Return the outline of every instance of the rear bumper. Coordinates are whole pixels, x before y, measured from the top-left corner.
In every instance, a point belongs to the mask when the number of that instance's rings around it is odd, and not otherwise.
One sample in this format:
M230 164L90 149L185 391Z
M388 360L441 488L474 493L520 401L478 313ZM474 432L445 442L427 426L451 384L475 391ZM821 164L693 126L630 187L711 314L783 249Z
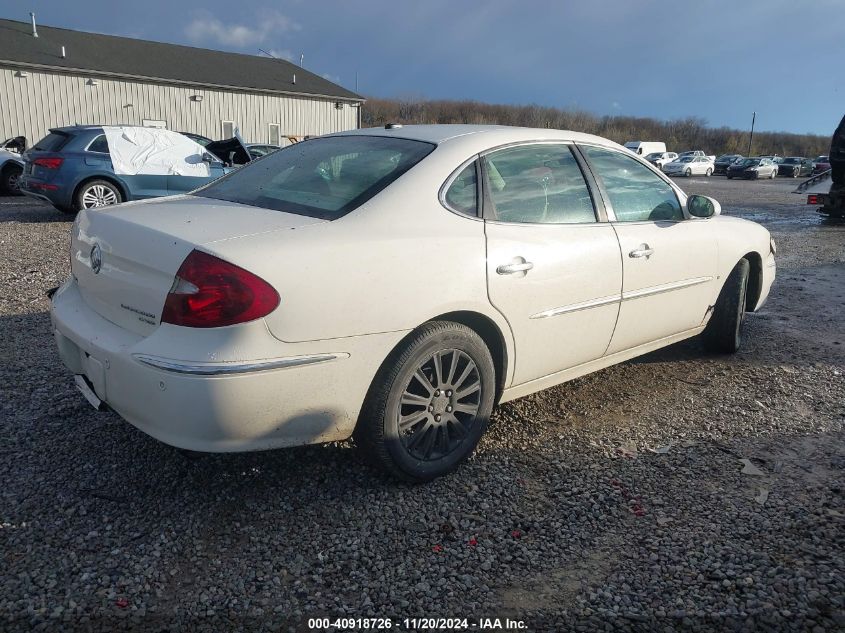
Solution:
M72 190L56 183L43 182L32 178L31 176L23 175L19 182L21 192L27 196L47 202L55 206L69 208L72 204Z
M190 450L210 452L238 452L341 440L350 437L368 388L380 364L403 333L395 333L291 344L274 339L262 320L239 326L237 339L253 339L267 357L259 359L225 358L226 353L200 345L199 358L183 359L173 358L194 333L174 326L161 326L148 338L134 334L102 318L85 303L74 280L69 280L54 294L50 316L61 359L73 374L84 376L99 399L140 430L165 443Z

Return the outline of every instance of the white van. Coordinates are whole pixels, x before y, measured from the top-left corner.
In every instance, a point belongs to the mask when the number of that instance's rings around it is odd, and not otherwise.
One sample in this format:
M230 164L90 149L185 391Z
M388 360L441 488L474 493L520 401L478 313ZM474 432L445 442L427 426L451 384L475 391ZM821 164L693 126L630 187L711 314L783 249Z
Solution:
M643 157L652 153L661 153L666 152L666 147L665 143L661 142L632 141L624 143L624 147L635 154Z

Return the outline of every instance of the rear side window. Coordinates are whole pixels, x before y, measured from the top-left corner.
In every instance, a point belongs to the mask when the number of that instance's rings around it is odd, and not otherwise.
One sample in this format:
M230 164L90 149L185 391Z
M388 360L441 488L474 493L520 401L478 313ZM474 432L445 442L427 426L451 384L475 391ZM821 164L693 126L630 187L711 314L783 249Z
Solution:
M39 141L32 148L37 151L58 151L66 144L70 137L69 135L59 132L50 132L49 134Z
M649 169L635 160L618 152L590 146L583 146L582 150L590 162L592 169L602 180L617 220L621 222L678 220L683 220L684 216L678 199L672 187Z
M596 218L590 193L577 162L568 146L562 145L537 144L504 149L484 157L486 186L492 206L490 215L498 221L525 223L571 224L596 222Z
M447 206L464 214L475 217L478 215L477 210L477 186L476 163L473 162L462 170L448 188L444 197Z
M87 150L91 152L103 153L108 154L109 152L109 148L106 136L103 134L96 137L88 146Z
M413 140L374 136L350 135L308 140L271 153L261 160L243 167L197 191L195 195L329 220L337 219L366 202L393 182L434 150L435 144Z

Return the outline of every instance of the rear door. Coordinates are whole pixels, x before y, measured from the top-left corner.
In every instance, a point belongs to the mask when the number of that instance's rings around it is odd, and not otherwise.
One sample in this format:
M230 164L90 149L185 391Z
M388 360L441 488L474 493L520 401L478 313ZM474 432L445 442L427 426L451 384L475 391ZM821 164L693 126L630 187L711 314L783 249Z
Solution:
M538 143L515 146L489 153L482 157L488 292L490 301L508 320L515 338L514 384L521 384L601 357L609 344L617 318L622 282L622 267L618 242L612 227L599 215L577 156L568 145Z
M695 328L702 323L715 293L717 246L710 221L687 217L675 190L659 175L629 156L612 149L583 145L582 150L600 186L607 211L619 240L624 271L622 298L618 321L607 354L626 350Z

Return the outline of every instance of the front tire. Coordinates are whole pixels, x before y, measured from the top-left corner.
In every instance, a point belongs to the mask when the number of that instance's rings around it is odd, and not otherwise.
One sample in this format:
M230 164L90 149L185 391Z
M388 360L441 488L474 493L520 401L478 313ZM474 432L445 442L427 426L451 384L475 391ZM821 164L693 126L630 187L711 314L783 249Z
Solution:
M688 168L684 173L685 177L689 178L691 175L692 174L691 169Z
M750 267L748 260L742 258L731 272L720 293L714 308L713 314L703 333L704 346L711 352L730 354L737 352L741 345L741 328L744 321L747 290Z
M775 179L775 178L777 174L777 170L774 170L771 172L770 179Z
M77 192L75 198L75 206L77 210L80 210L118 204L123 201L121 192L117 186L110 182L105 180L93 180L82 185Z
M354 433L355 440L370 460L397 478L414 482L428 481L452 471L472 454L487 427L495 399L495 370L490 351L478 334L464 325L446 321L434 321L424 325L414 332L387 358L374 379Z
M709 178L712 175L713 171L712 169L708 168L705 173L705 176Z

